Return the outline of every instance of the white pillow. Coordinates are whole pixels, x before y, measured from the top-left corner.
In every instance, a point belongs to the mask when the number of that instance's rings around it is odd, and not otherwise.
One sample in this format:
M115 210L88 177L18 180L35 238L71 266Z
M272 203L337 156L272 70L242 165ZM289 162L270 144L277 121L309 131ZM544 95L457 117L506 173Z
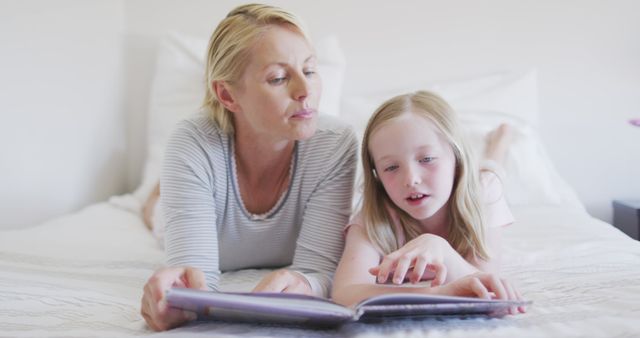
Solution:
M469 112L460 115L460 119L471 146L480 159L486 146L485 141L487 134L502 123L509 123L514 128L514 136L505 159L504 168L506 173L503 184L505 189L505 195L510 205L564 205L584 209L575 192L557 172L544 147L535 129L529 124L518 119L505 114L487 111L483 112L478 111L474 115Z
M575 193L556 171L535 131L538 122L537 79L535 70L524 72L500 73L468 80L443 83L418 85L370 95L349 97L343 99L341 118L355 127L360 140L369 117L380 104L393 96L423 89L430 90L439 94L457 111L476 153L482 154L485 144L484 139L487 133L495 128L501 123L505 122L514 126L515 134L513 144L509 149L505 165L507 176L504 181L507 200L513 205L545 204L566 205L583 208ZM362 170L359 163L356 194L361 194Z
M148 118L147 156L141 185L135 190L134 195L141 203L145 201L159 178L164 152L165 145L174 127L179 121L192 115L199 111L205 94L204 60L209 39L192 37L171 32L159 44L154 78L151 87ZM324 114L337 116L339 114L340 100L345 67L345 58L336 37L328 37L318 40L316 48L318 59L318 71L321 76L323 84L323 94L320 101L319 111Z
M435 83L420 84L358 96L345 97L342 102L340 117L354 126L358 135L362 135L368 119L377 107L385 101L397 95L419 90L429 90L437 93L450 103L458 113L462 114L468 112L472 114L476 111L487 111L502 112L511 117L536 126L538 121L537 86L537 78L535 70L523 72L508 72L498 73L466 80Z

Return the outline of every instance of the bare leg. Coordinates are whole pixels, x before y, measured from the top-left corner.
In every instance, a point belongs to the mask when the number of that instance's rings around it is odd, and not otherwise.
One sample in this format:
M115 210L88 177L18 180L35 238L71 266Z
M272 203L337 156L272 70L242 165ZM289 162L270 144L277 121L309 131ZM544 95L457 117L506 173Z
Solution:
M504 165L504 161L506 156L507 151L512 141L513 137L513 129L511 125L503 123L495 129L488 134L486 138L486 146L484 155L486 159L492 160L500 164L500 165Z
M154 188L145 202L143 206L143 220L146 226L152 231L154 225L153 222L153 214L160 195L160 186L158 182Z

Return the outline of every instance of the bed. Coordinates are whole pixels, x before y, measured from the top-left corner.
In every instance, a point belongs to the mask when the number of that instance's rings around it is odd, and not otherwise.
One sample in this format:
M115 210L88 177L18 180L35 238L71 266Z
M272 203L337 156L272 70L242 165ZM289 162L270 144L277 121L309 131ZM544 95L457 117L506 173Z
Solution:
M509 122L517 128L518 138L510 151L506 168L509 174L505 182L507 196L517 222L505 229L503 274L515 281L525 298L534 301L526 314L499 319L481 318L457 318L389 321L370 324L353 323L334 330L310 330L302 328L243 324L198 322L162 333L150 332L139 312L143 285L155 269L163 264L163 251L156 238L142 223L140 205L157 179L164 143L173 123L183 117L172 114L177 111L191 111L200 101L201 51L206 42L172 34L161 43L150 101L148 153L143 180L136 191L85 208L75 213L51 220L30 228L0 231L0 337L125 337L147 335L162 337L236 337L466 337L539 337L640 337L640 244L610 225L589 216L573 191L555 170L537 136L535 72L529 70L512 74L495 74L458 83L423 84L419 87L435 90L449 100L460 113L471 138L481 151L481 137L499 122ZM360 135L367 117L378 103L395 93L389 92L339 98L339 92L325 93L323 110L352 124ZM340 88L344 63L335 41L330 39L319 49L320 63L325 65L325 88ZM228 291L249 291L266 270L248 270L223 274L222 289ZM396 88L394 92L404 92L407 88Z
M142 335L185 337L265 336L356 337L450 337L467 336L472 329L474 336L509 337L521 336L560 337L588 336L593 337L631 337L640 335L640 244L608 224L595 219L582 210L547 206L513 207L518 222L506 230L504 273L516 281L525 297L534 302L526 314L499 319L463 318L391 321L371 324L350 324L336 330L311 330L273 326L221 323L198 323L162 333L150 332L139 313L139 303L144 283L154 269L163 263L163 254L161 248L136 214L112 202L105 202L88 207L77 213L53 220L29 229L1 232L0 244L0 337L124 337ZM222 287L229 291L249 290L264 271L251 270L225 274Z

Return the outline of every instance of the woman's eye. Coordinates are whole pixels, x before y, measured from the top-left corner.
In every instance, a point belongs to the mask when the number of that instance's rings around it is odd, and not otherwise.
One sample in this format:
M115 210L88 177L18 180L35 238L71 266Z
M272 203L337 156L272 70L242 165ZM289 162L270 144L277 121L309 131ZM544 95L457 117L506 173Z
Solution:
M431 162L436 158L428 156L423 158L418 162L423 163L429 163Z
M304 73L306 77L311 77L315 75L316 73L315 71L311 70L305 70Z
M393 165L385 167L384 171L386 172L390 172L395 170L399 167L396 165Z
M279 77L275 78L268 80L268 83L272 85L277 85L281 84L285 82L287 78L285 77Z

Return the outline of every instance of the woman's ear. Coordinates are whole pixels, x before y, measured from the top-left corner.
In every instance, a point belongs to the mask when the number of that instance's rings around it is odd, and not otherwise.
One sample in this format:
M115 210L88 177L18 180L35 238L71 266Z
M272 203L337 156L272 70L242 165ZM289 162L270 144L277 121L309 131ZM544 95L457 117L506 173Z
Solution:
M237 113L241 110L241 108L237 101L234 98L229 83L225 81L212 81L212 87L214 91L219 102L228 110L232 112Z

